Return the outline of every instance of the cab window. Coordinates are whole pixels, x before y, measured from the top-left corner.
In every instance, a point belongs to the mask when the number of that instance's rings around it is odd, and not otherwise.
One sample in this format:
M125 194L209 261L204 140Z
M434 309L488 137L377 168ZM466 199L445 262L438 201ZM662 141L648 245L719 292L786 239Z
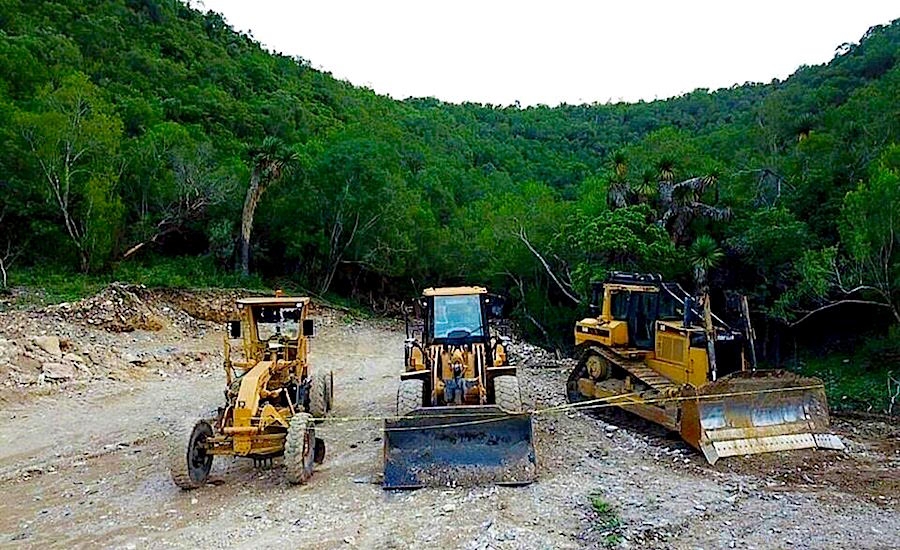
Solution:
M481 295L464 295L462 296L434 296L434 314L433 335L435 339L478 337L484 336L481 311Z
M615 320L627 320L631 296L631 292L625 291L620 292L611 293L611 300L610 305L612 318Z

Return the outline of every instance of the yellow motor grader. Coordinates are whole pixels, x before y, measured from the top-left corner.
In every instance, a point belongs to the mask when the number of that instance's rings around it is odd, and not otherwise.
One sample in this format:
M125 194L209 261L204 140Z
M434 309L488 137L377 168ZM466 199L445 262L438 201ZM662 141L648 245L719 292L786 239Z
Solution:
M709 311L708 297L699 304L678 285L661 281L660 276L615 272L604 283L594 283L590 317L575 323L575 341L580 360L567 381L569 402L596 400L609 402L680 434L683 439L701 451L711 465L722 457L807 448L844 449L840 439L829 432L829 414L822 381L779 370L756 370L747 302L741 297L739 328L733 328Z
M531 415L523 410L516 368L508 363L504 343L490 331L489 318L499 314L503 304L481 287L427 288L416 304L422 322L419 339L412 335L408 316L405 364L397 394L397 417L385 421L383 486L388 489L415 488L426 486L471 485L480 483L525 484L534 481L536 465Z
M315 464L324 460L325 446L323 441L315 437L314 422L330 411L333 400L333 375L324 371L313 377L308 361L309 338L315 334L314 321L308 318L309 298L285 297L277 293L275 298L256 297L236 300L240 320L230 321L225 339L225 403L214 418L200 420L187 424L172 436L169 457L170 471L174 483L183 489L193 489L205 484L215 456L243 456L264 464L277 456L283 456L286 479L292 484L303 483L311 476ZM230 339L242 339L242 358L233 358Z

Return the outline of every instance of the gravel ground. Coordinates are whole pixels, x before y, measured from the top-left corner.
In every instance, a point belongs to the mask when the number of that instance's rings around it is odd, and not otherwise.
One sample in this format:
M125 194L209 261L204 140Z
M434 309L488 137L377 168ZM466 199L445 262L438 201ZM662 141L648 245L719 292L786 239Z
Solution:
M181 492L170 481L164 458L169 427L218 406L224 383L220 367L222 334L216 324L187 320L180 309L154 303L152 310L162 329L116 332L55 311L0 314L0 340L26 342L35 334L56 334L77 351L95 351L88 374L62 383L15 380L0 391L0 503L0 546L149 548L286 546L301 548L599 548L900 548L900 453L897 426L871 420L839 419L835 426L849 447L846 452L806 451L722 460L712 468L691 448L625 413L537 415L534 425L539 464L539 481L526 487L433 488L389 493L380 488L382 441L378 422L327 422L316 430L327 444L327 458L306 486L288 486L278 460L270 469L256 470L251 461L217 459L209 485L195 491ZM339 312L321 310L319 335L312 343L312 368L335 371L335 416L392 415L402 357L403 327L391 321L354 319ZM518 356L526 403L538 409L562 403L566 369L556 361L541 362L531 347ZM598 513L591 501L608 503L610 511ZM105 365L102 350L108 351L114 366Z

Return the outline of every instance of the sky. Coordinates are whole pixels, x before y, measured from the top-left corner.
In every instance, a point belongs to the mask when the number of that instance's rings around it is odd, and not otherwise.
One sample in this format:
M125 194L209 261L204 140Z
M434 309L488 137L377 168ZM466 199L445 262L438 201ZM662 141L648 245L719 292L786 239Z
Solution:
M455 103L468 101L498 105L573 104L663 99L701 88L716 89L737 84L784 79L801 66L828 62L842 43L858 41L868 28L900 18L900 3L896 0L742 0L642 0L596 1L423 0L191 0L194 7L220 12L236 30L247 31L267 48L292 56L299 56L336 77L400 100L409 97L433 97Z

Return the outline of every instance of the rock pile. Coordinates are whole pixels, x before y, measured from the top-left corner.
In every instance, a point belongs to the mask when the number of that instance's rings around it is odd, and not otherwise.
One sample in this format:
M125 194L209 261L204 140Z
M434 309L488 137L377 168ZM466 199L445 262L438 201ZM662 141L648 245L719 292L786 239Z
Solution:
M0 382L7 386L24 386L52 382L59 382L92 375L92 360L77 351L71 341L53 336L35 336L35 337L13 340L0 340Z
M235 302L238 298L262 295L256 292L236 289L232 290L175 290L162 289L152 291L154 301L165 302L195 319L216 323L223 323L237 318L237 312L235 306Z
M111 332L129 332L137 330L159 331L165 326L164 319L138 295L146 290L142 286L127 285L120 283L112 283L96 295L72 304L64 303L47 309L51 311L55 311L70 319L86 323Z

